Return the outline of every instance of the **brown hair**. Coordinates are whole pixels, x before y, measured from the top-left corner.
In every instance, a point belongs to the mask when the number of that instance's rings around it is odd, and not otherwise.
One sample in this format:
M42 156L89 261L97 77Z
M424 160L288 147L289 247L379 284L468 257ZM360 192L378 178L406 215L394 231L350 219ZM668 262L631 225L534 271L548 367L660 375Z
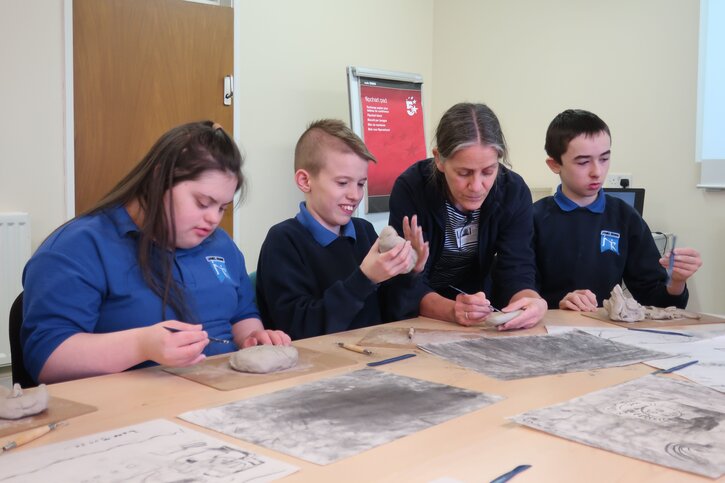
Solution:
M505 165L510 166L508 159L508 148L498 119L494 112L486 105L481 103L458 103L447 110L443 115L437 127L435 135L436 139L436 147L440 156L444 160L454 155L457 151L473 145L480 145L493 147L497 151L499 158ZM433 160L432 176L439 186L445 186L444 174L435 167L435 160Z
M132 201L137 201L143 214L138 243L138 260L144 279L148 285L162 300L162 318L166 319L166 307L170 306L181 320L193 322L193 315L180 288L173 279L173 262L176 246L176 231L172 188L179 183L197 179L205 172L211 170L234 174L237 179L237 190L244 190L245 180L242 171L243 158L236 144L219 125L209 120L185 124L174 128L162 135L138 164L106 195L94 206L79 216L93 214L118 205L126 205ZM164 206L164 194L169 191L169 220Z
M322 168L323 152L327 150L334 150L338 152L352 152L367 161L376 162L376 159L364 144L363 140L341 121L334 119L323 119L312 122L301 136L296 144L294 158L294 170L304 169L312 175L317 175Z
M595 114L585 110L575 109L569 109L562 112L555 117L550 124L547 130L545 141L545 150L548 156L555 160L558 164L562 164L561 156L568 150L569 143L575 138L582 134L586 137L592 137L600 133L604 132L611 138L610 130L606 123Z

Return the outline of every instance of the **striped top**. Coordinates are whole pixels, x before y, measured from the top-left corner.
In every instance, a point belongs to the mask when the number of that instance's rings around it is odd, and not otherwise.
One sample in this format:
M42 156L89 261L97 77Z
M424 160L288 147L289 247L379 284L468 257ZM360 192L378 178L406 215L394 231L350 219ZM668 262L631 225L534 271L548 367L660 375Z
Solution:
M468 272L477 271L479 219L480 215L480 209L467 214L456 209L449 201L445 202L446 213L445 236L442 254L431 271L429 280L431 287L435 290L447 290L449 285L456 285L458 281L467 279Z

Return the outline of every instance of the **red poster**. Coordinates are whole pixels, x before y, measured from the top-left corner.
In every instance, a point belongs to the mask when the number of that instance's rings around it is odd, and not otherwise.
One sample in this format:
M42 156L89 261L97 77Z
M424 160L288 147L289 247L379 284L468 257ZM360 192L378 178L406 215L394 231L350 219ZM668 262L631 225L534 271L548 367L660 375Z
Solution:
M368 212L387 212L387 201L396 177L413 163L426 157L426 150L420 84L365 79L361 79L360 91L363 123L363 132L364 140L368 148L377 159L377 164L371 163L369 167L368 180Z

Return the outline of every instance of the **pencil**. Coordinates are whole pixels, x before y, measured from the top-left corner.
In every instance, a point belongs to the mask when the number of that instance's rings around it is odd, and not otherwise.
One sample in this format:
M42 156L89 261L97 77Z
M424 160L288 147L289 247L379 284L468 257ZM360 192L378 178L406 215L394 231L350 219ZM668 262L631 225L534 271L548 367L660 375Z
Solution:
M49 424L31 429L17 434L13 439L2 446L3 453L33 441L53 430L57 428L60 423L59 422L55 422Z
M338 346L345 349L355 352L367 355L373 355L373 352L368 349L362 347L357 345L340 342L337 342Z

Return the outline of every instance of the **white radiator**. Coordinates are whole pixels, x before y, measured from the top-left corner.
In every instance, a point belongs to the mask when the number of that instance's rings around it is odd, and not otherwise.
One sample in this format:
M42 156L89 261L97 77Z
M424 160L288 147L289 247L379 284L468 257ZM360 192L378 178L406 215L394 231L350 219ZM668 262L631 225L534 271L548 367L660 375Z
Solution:
M22 290L21 278L23 269L31 254L30 218L28 213L0 213L0 365L10 364L11 360L8 327L9 314L12 303Z

